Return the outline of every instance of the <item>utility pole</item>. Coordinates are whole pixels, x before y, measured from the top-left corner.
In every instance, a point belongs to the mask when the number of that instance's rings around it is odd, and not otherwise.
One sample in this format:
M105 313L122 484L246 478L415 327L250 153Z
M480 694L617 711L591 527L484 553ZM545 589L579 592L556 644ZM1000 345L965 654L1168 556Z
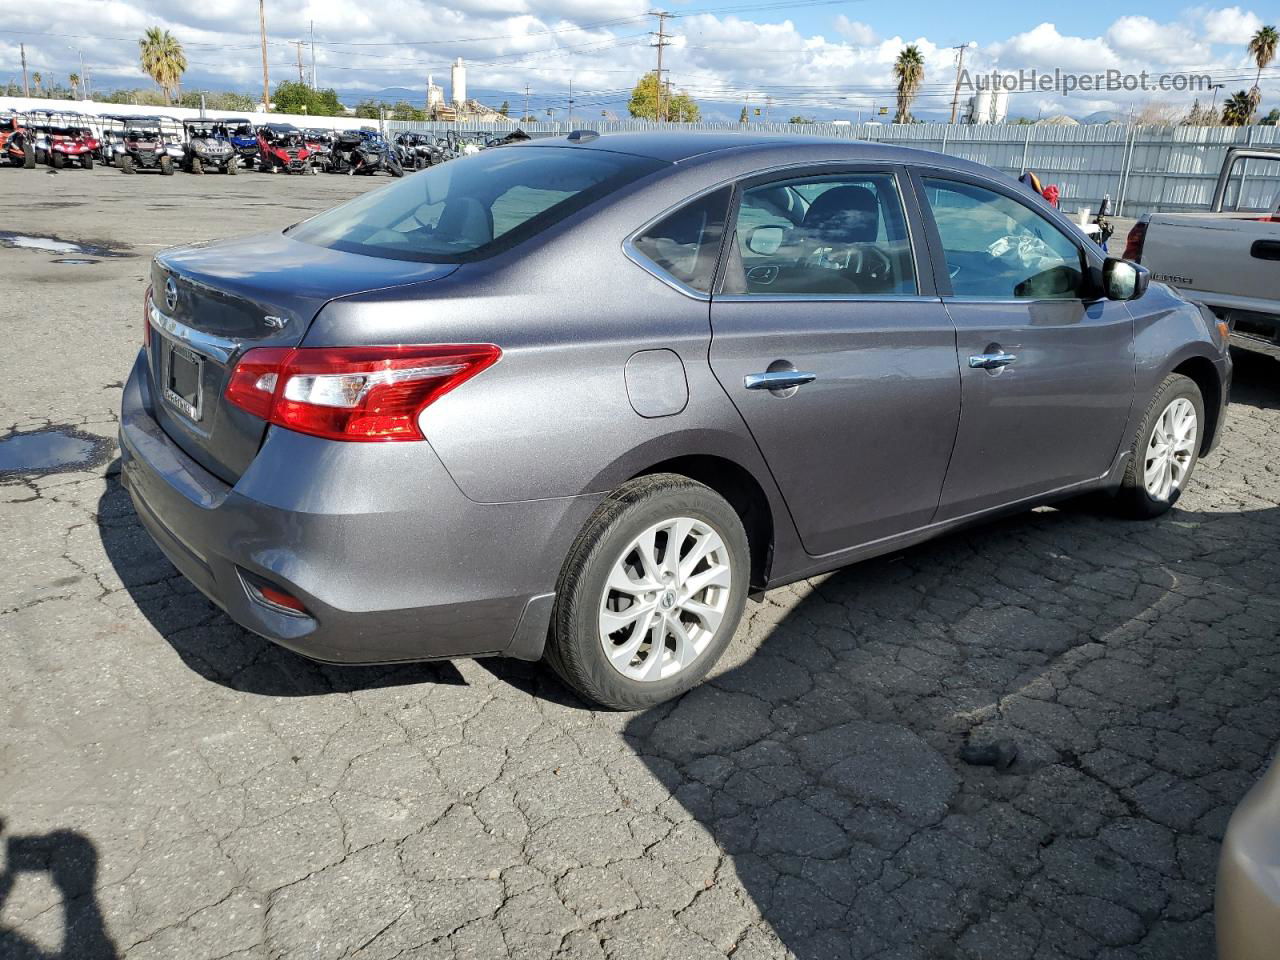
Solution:
M316 89L315 47L314 38L314 23L313 19L310 23L311 83L312 90Z
M963 70L963 62L965 51L969 48L975 46L975 42L971 42L953 47L958 53L956 79L951 107L950 124L956 124L959 93L960 84Z
M665 121L666 115L663 99L663 49L670 44L670 36L665 33L665 20L675 15L661 11L651 11L651 15L658 17L658 29L656 34L650 34L657 37L656 43L652 44L657 50L656 89L655 118L659 121Z
M265 0L259 0L261 49L263 74L263 112L270 112L269 75L267 53L267 40L265 22Z
M24 97L30 97L30 92L28 80L27 64L25 54L25 45L20 43L20 52L23 80Z
M299 79L299 85L305 85L306 83L303 67L302 52L303 41L294 41L296 47L297 57L297 63Z
M526 83L525 94L525 108L522 121L526 118L531 116L530 111L530 86Z
M574 105L573 86L572 75L569 80L568 116L568 123L571 131L573 128L573 109Z

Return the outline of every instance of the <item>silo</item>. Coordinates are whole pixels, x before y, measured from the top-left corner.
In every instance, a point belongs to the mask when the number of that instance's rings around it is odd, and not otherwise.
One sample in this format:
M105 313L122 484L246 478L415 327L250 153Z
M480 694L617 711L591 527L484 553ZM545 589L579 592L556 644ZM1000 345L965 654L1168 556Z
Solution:
M979 91L974 98L973 122L977 124L987 124L992 122L992 111L994 95L988 87Z
M460 106L465 104L467 98L466 89L466 70L462 58L458 57L451 68L451 93L453 104Z

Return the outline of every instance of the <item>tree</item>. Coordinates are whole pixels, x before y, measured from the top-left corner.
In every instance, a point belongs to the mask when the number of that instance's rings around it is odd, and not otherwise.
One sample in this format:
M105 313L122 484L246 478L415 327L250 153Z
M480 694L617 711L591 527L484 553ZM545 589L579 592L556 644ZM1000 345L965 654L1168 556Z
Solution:
M904 47L894 62L894 74L897 80L897 112L894 123L907 123L912 122L910 109L923 81L925 73L924 58L915 44Z
M790 118L789 123L794 124L811 124L815 122L812 118L797 115Z
M1275 59L1278 45L1280 45L1280 35L1275 26L1267 25L1259 28L1250 41L1247 48L1248 55L1254 58L1257 68L1255 83L1251 91L1255 111L1261 99L1260 78L1261 72Z
M510 105L508 100L504 100L498 109L498 113L505 117L509 116L510 110Z
M366 100L359 103L355 109L355 115L360 118L371 119L379 119L383 110L388 110L389 106L383 102L379 102Z
M633 117L650 120L658 120L658 83L656 71L649 71L641 77L633 89L628 105L629 114ZM664 90L662 106L666 119L676 122L696 122L700 116L700 109L694 100L684 91L674 95Z
M79 99L79 91L80 77L78 73L72 72L69 76L69 80L71 87L73 99Z
M141 67L163 91L166 105L170 104L177 92L182 75L187 68L187 61L181 43L167 30L152 26L139 41Z
M424 111L417 108L405 101L401 100L396 103L392 108L388 118L403 121L421 121L425 120L425 115Z
M1266 116L1259 120L1259 125L1264 126L1275 126L1280 125L1280 108L1273 108Z
M739 120L739 124L746 125L749 121L748 107L744 104L741 110Z
M38 98L42 95L41 91L41 87L43 79L41 72L33 72L31 77L35 90L35 94Z
M1222 112L1221 123L1226 126L1242 126L1247 124L1255 107L1254 103L1248 92L1244 90L1240 90L1225 101Z
M285 81L278 85L273 95L273 102L277 111L285 113L306 114L317 116L337 116L343 112L334 89L317 90L304 83L293 81Z

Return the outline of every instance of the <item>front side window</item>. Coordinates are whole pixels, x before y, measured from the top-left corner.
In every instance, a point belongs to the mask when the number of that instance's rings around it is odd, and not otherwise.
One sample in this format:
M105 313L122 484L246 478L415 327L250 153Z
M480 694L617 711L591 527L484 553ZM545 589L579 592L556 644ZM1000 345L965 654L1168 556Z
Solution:
M660 269L687 286L705 293L711 291L731 189L723 188L693 201L646 229L632 240L635 249Z
M653 159L569 146L565 147L497 148L438 165L363 195L289 229L289 236L302 242L374 257L429 262L463 262L484 258L528 239L595 201L668 165Z
M954 296L1005 299L1078 299L1084 281L1082 250L1044 216L1004 194L966 183L924 177L925 195L939 232Z
M824 296L913 295L918 292L903 208L894 177L889 174L845 174L772 182L743 190L736 225L736 242L744 277L726 279L726 289L740 289L751 295L803 294Z

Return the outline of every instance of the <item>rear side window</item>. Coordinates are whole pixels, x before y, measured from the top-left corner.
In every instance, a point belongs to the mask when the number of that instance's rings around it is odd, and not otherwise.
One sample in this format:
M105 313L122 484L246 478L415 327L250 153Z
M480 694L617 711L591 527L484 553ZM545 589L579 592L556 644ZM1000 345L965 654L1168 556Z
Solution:
M490 256L526 240L600 198L667 165L653 159L575 147L499 147L433 167L366 194L291 228L288 235L304 243L382 258L432 262L465 262Z
M635 249L661 270L680 282L698 291L709 293L713 283L731 190L726 187L695 200L645 230L632 241Z

